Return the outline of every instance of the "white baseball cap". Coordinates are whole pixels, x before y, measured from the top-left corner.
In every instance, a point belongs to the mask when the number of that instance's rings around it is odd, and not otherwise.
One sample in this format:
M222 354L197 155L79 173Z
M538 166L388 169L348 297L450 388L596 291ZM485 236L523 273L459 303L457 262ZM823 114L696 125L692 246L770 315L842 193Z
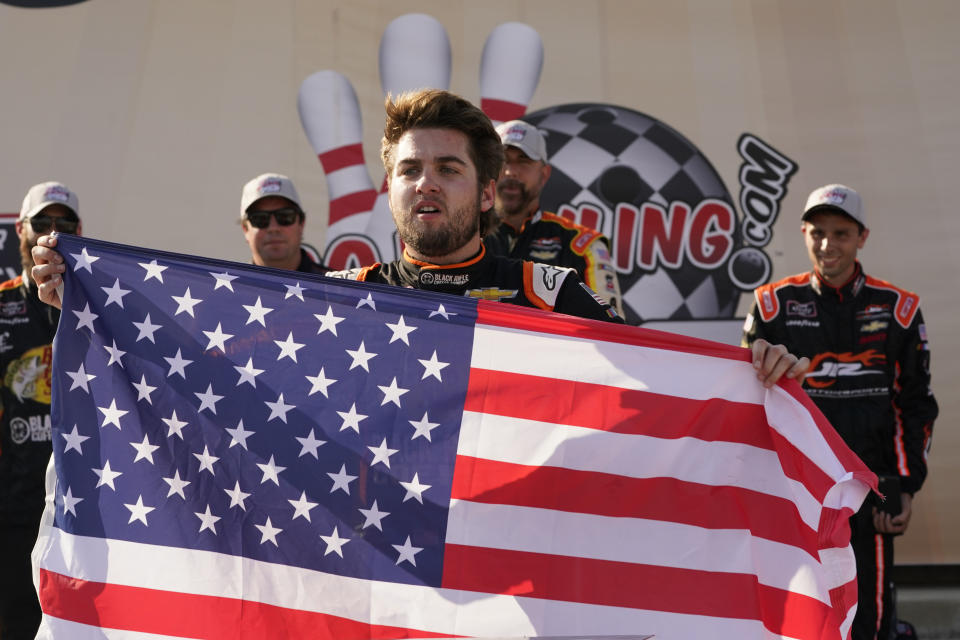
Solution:
M273 173L265 173L247 182L243 187L241 201L241 218L250 207L260 199L271 196L277 196L285 198L291 201L302 211L299 196L290 178L284 175Z
M79 208L77 195L63 184L55 181L50 181L35 185L29 189L22 203L19 219L23 220L31 218L49 205L58 204L69 208L79 219Z
M835 210L846 215L864 227L866 226L861 197L854 189L841 184L830 184L814 190L808 197L802 218L804 222L815 212L825 210Z
M500 124L496 129L504 146L512 146L519 149L530 158L542 162L547 162L548 157L545 139L541 133L535 126L521 120L512 120Z

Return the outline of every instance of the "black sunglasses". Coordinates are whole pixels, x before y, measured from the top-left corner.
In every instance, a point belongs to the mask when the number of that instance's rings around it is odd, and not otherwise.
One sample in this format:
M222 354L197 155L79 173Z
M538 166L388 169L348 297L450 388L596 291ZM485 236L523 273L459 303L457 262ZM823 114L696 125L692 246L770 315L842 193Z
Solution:
M270 211L257 210L246 212L245 219L255 228L262 229L269 226L271 215L275 218L279 226L289 226L300 220L302 215L299 209L293 208L284 208Z
M58 232L69 234L75 234L79 224L78 220L62 217L58 217L54 218L44 214L39 214L30 218L29 221L34 231L38 234L44 234L49 232L53 226Z

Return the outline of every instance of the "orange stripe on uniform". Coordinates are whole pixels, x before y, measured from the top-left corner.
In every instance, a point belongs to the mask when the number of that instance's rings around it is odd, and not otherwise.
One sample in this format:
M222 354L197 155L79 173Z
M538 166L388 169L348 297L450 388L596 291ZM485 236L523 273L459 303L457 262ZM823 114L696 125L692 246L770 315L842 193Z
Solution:
M786 278L776 282L760 286L755 291L755 296L758 308L761 318L764 322L769 322L779 314L780 310L779 300L776 294L777 290L786 286L802 286L808 284L810 279L810 273L805 273Z
M21 274L10 280L0 283L0 291L12 290L17 288L23 284L23 278Z
M552 311L553 307L535 294L533 282L533 270L534 264L529 261L523 261L523 274L524 294L527 299L537 307L544 310Z
M567 229L577 231L577 235L571 240L570 245L571 250L578 256L584 256L589 246L602 235L598 230L574 222L568 219L549 212L542 212L542 220L554 222Z
M919 308L919 296L912 292L897 287L886 281L869 276L866 276L866 284L873 288L889 291L897 295L897 300L895 304L894 316L898 323L904 328L908 328L912 322Z
M911 476L905 449L903 431L902 410L895 402L891 401L891 406L894 416L895 425L894 444L898 473L902 476ZM901 374L901 368L898 361L895 365L895 376L893 382L893 390L897 396L902 388L899 382Z
M374 269L380 266L380 263L375 263L374 265L363 267L359 273L358 272L357 281L366 281L368 274Z
M597 266L597 262L594 258L594 251L585 251L583 257L585 261L584 278L583 278L587 285L595 292L599 291L597 284L598 284L596 276Z
M875 585L876 613L877 611L876 624L876 629L879 630L883 616L883 587L885 578L884 571L884 542L882 534L875 534L875 563L877 570L877 577Z
M407 251L404 247L404 258L408 261L422 268L429 268L438 270L463 268L478 263L485 255L486 251L485 247L481 242L481 249L479 254L473 258L463 262L452 264L447 264L439 265L414 259Z

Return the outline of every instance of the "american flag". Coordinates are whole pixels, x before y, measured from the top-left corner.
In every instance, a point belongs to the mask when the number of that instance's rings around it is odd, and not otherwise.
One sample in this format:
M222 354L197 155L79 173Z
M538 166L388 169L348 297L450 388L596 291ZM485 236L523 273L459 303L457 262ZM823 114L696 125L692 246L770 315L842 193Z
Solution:
M857 598L847 517L859 507L873 478L793 382L765 391L756 380L746 350L655 332L462 298L158 252L62 235L58 245L67 262L62 316L55 343L52 411L55 477L34 559L44 616L41 638L259 638L596 637L653 634L658 638L839 638L847 635Z

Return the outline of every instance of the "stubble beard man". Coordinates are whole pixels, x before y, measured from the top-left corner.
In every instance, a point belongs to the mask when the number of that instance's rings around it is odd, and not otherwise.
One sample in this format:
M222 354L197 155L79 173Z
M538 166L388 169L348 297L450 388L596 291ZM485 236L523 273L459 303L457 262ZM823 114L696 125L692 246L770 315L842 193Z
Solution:
M410 205L406 211L391 211L401 240L419 254L428 257L438 257L450 254L464 246L478 233L481 200L479 190L474 203L452 210L448 210L449 224L439 227L419 223L415 209L423 199L419 199ZM438 200L435 196L429 200Z

